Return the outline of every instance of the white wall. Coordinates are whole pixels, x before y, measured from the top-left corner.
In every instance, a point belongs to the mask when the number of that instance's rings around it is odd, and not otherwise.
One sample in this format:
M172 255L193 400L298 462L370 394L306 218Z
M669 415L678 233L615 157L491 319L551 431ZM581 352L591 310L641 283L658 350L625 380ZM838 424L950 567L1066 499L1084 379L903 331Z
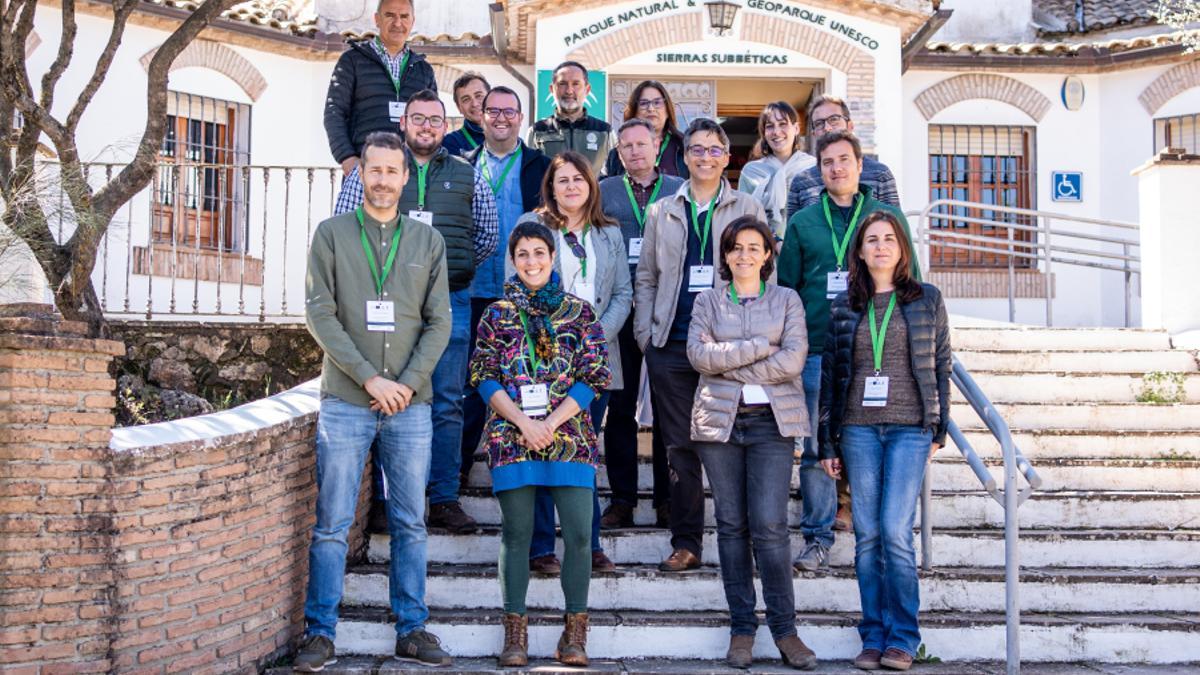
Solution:
M1028 41L1034 37L1031 21L1032 0L1006 0L999 2L990 2L983 0L943 0L940 8L952 10L953 14L947 23L933 36L933 40L957 42L975 42L998 41L1021 42Z

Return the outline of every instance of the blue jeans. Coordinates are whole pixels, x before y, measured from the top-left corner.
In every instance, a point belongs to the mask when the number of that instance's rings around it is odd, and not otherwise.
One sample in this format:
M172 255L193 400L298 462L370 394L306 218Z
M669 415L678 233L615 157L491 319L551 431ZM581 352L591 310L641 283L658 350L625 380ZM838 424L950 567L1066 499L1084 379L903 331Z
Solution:
M309 555L309 575L305 605L306 633L334 638L344 580L348 533L354 521L365 462L373 442L377 441L379 458L388 487L387 516L391 545L389 584L391 610L396 616L396 633L401 636L423 629L429 613L425 603L426 542L424 489L429 465L432 430L430 405L415 403L402 412L390 416L328 396L321 401L316 440L318 492L315 523Z
M863 614L859 629L864 649L896 648L914 656L921 641L918 626L919 586L913 541L913 529L917 504L932 440L932 432L916 426L884 424L880 425L847 425L842 430L841 450L850 485L856 544L855 564Z
M736 417L728 442L699 442L695 444L714 497L721 574L731 619L731 635L754 635L758 626L753 578L755 561L761 578L768 626L775 640L796 634L793 582L788 525L788 508L791 470L794 459L794 439L781 437L774 414L740 415Z
M471 306L469 291L464 289L450 293L452 316L452 330L449 344L433 370L431 380L433 393L432 406L433 435L432 456L428 486L429 501L431 505L457 501L459 497L459 478L462 465L463 395L467 377Z
M799 474L802 503L801 531L807 544L816 542L828 549L832 547L834 542L833 525L837 508L837 482L826 474L819 463L818 444L819 404L822 356L816 355L807 357L802 374L802 381L812 429L810 436L803 439L803 448Z
M555 510L553 498L549 490L539 487L536 492L534 508L534 527L530 550L530 559L555 554ZM594 398L588 409L598 438L600 437L600 427L605 414L610 396L610 391L605 391ZM593 509L591 546L592 552L603 552L599 539L601 512L596 489L593 488Z

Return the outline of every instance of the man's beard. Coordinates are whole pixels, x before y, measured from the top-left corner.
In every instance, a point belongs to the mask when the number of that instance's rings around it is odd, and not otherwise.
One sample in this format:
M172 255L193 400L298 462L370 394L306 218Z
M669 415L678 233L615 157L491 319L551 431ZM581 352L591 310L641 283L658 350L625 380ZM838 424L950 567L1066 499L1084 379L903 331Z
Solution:
M411 139L405 139L410 149L423 156L432 155L441 144L435 140L431 140L427 145L416 136Z
M582 106L581 102L577 99L570 99L572 100L560 101L558 103L558 111L565 113L574 113L580 110Z
M378 209L388 209L394 206L398 201L398 192L391 190L381 190L373 189L366 192L366 198L371 207Z

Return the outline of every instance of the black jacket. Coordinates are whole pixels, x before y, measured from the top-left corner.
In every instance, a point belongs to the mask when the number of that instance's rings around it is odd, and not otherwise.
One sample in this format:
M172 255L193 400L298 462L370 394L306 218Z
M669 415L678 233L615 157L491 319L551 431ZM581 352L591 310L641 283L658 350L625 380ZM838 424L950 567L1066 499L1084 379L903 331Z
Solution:
M944 445L949 421L950 391L950 378L952 359L947 313L939 290L931 284L922 284L923 295L911 302L899 305L907 325L912 369L923 403L923 427L933 431L933 442ZM826 338L822 364L819 425L820 459L831 459L840 456L840 444L843 419L852 376L855 335L863 313L852 310L847 293L843 292L832 301L829 330Z
M520 185L524 211L528 212L541 205L541 187L543 178L550 165L550 158L539 150L530 147L522 141L518 141L522 147L522 157L520 171ZM467 160L474 166L478 166L480 154L486 146L482 144L468 155ZM502 241L498 244L498 249L507 247L507 242Z
M336 161L340 163L348 157L358 156L366 136L373 131L399 131L398 123L391 121L389 114L389 103L397 100L406 102L415 93L423 89L437 90L433 69L423 55L412 51L401 80L401 87L398 96L388 69L370 43L371 39L352 41L335 66L328 89L324 112L324 125L331 151Z

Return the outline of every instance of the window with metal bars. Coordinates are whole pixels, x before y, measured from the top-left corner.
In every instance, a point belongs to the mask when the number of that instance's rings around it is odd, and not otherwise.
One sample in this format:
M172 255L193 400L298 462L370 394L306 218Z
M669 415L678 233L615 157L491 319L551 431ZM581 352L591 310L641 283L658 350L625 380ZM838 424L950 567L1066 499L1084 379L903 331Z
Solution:
M1189 154L1200 154L1200 113L1154 119L1154 155L1166 148L1182 148Z
M945 206L934 211L943 216L930 219L929 227L940 231L932 239L929 256L931 268L1008 267L1009 261L1007 241L1032 242L1032 233L1005 227L1006 223L1030 224L1029 218L985 207L991 205L1030 209L1035 181L1034 156L1034 127L1017 126L929 125L929 172L931 201L945 199L971 203ZM1032 261L1017 258L1012 261L1015 267L1031 267ZM988 242L992 238L1003 240L1004 244Z
M241 169L249 164L250 136L250 105L179 92L168 92L167 130L159 153L159 165L153 189L152 230L154 242L222 251L240 251L244 245L248 214L248 177Z

